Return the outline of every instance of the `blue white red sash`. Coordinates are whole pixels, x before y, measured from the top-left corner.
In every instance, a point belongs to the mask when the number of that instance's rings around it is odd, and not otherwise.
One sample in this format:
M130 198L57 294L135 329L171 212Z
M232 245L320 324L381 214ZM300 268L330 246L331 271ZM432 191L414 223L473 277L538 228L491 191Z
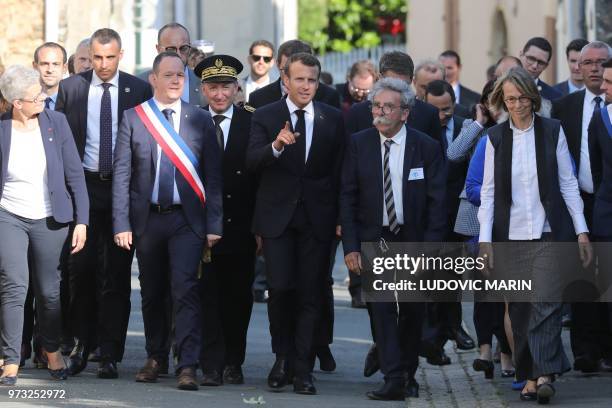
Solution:
M612 137L612 124L607 107L605 107L600 109L602 119L610 137Z
M183 176L204 205L206 200L204 187L197 171L199 167L199 162L191 150L184 141L174 129L162 113L158 108L153 99L151 99L135 107L135 111L149 132L163 151Z

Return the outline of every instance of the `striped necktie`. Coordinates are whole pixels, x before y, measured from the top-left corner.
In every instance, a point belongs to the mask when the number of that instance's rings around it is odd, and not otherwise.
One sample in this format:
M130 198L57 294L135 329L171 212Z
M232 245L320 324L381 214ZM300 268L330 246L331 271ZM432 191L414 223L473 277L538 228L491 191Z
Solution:
M399 233L400 229L397 219L395 208L392 185L389 162L390 148L394 142L391 138L384 142L385 151L384 154L384 189L385 205L388 217L389 224L389 228L392 233L397 235Z

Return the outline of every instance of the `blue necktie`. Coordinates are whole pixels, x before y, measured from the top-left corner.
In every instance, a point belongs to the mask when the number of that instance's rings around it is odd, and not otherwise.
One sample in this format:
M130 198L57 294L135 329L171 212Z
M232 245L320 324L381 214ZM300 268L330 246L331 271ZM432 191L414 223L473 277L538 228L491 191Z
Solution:
M163 208L169 208L173 203L175 167L167 155L162 150L160 160L158 194L158 204ZM172 114L175 112L171 109L164 109L162 112L172 127L173 127L173 121Z
M45 108L47 109L51 109L50 104L52 102L52 98L51 97L47 97L45 100Z
M99 172L102 176L107 177L111 175L112 169L112 111L111 98L109 89L111 85L110 83L102 83L101 85L104 89L101 101L100 120L99 162Z
M596 96L593 100L595 103L594 112L595 112L601 109L601 105L602 99L600 96Z

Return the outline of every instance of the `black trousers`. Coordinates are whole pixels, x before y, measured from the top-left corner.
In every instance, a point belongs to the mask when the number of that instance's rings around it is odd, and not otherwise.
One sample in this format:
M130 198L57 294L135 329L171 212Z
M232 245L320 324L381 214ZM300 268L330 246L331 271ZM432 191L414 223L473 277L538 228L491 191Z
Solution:
M184 367L197 367L201 345L201 308L199 292L198 267L204 246L204 240L196 235L191 229L181 210L176 210L166 214L150 213L145 231L135 239L135 244L139 269L139 278L141 286L142 308L147 356L159 362L165 361L168 356L168 336L172 322L167 319L167 290L169 281L172 295L175 324L175 339L178 361L177 371Z
M134 251L128 251L118 247L113 241L111 197L111 182L97 179L87 176L86 180L90 201L90 221L87 238L84 248L78 253L69 258L72 328L75 336L91 350L97 344L100 348L101 356L105 359L121 361L124 351L131 304L130 300L131 284L131 267Z
M481 302L475 301L474 306L473 319L479 347L485 344L492 345L493 335L497 338L502 353L507 354L511 354L511 350L506 336L504 326L505 304L501 302Z
M253 305L252 285L254 277L255 261L255 255L254 251L250 253L213 254L211 262L202 264L202 275L200 281L200 295L202 307L202 345L200 359L201 368L205 372L216 370L220 372L228 365L240 366L244 363L246 351L247 333Z
M289 226L281 235L275 238L264 238L264 255L266 259L266 269L269 288L268 311L273 352L279 357L288 358L294 362L295 375L302 376L312 371L310 363L315 333L320 317L322 301L323 286L328 284L326 280L328 273L331 240L319 240L314 234L309 220L302 205L298 205Z
M322 299L321 316L315 333L314 348L325 347L333 342L334 312L334 303L333 288L334 280L332 276L336 252L340 242L337 238L332 241L329 262L327 269L327 274L321 288L322 290Z

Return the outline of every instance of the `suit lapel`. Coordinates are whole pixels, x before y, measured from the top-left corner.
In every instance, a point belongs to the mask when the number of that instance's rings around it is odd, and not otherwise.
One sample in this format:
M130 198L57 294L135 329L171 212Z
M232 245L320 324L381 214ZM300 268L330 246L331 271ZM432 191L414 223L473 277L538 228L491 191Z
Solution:
M84 78L79 87L77 99L79 107L78 111L79 113L79 121L81 125L80 128L84 130L83 137L83 143L85 144L87 129L88 97L93 75L93 70L89 70L84 73L82 77Z
M403 204L404 210L404 214L408 214L406 210L408 203L408 181L410 173L413 163L415 154L416 146L416 141L414 137L412 137L411 131L407 129L405 140L405 146L403 166L402 197Z
M126 105L127 107L127 102L130 98L131 93L131 89L127 80L126 76L123 72L119 71L118 90L118 111L117 113L118 123L121 123L122 118L124 110Z
M55 135L55 131L52 126L52 122L50 120L46 111L43 111L38 117L39 126L46 157L47 158L46 162L47 172L48 176L52 173L52 169L50 168L51 162L50 157L54 157L54 152L57 141Z

